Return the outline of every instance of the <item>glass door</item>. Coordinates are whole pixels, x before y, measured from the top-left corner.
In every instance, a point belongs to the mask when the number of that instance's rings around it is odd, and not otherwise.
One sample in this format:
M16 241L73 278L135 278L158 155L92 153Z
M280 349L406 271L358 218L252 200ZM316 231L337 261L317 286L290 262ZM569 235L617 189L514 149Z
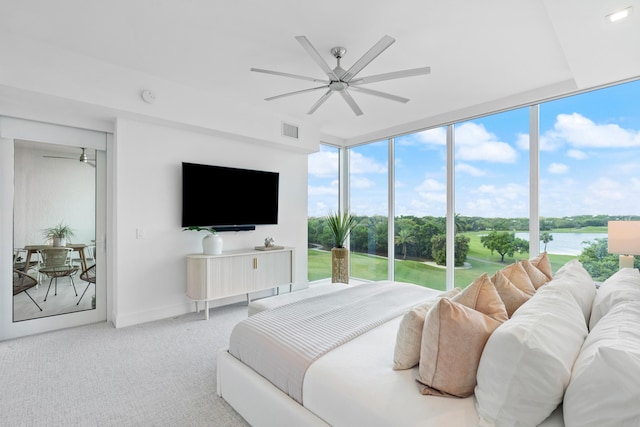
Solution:
M11 153L11 164L4 158L2 166L12 168L12 185L8 185L4 176L3 188L9 189L13 195L12 200L3 196L3 217L9 212L6 201L12 202L12 218L11 237L12 265L2 277L2 283L11 279L13 295L2 304L2 325L0 339L9 338L106 320L106 287L104 278L105 264L104 248L106 168L106 133L68 129L76 138L64 138L66 143L49 142L38 132L28 132L30 122L24 122L25 131L17 134L38 136L33 139L14 138L1 140L3 155ZM84 132L88 132L86 146L78 137ZM104 144L95 144L96 136ZM79 140L70 145L67 141ZM1 251L6 252L6 244Z

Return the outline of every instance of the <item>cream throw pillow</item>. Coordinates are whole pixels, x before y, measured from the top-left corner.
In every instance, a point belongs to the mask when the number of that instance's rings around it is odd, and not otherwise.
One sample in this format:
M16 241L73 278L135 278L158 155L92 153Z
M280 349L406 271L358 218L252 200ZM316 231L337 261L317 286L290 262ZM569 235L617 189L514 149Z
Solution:
M424 326L418 379L419 387L422 394L444 396L466 397L473 394L476 383L476 375L479 362L486 343L490 335L501 323L482 313L447 299L442 299L428 312Z
M500 270L499 270L508 280L525 293L531 296L536 292L536 288L533 285L525 269L520 263L516 262L507 266ZM495 284L497 271L491 278L491 279Z
M537 267L540 270L547 276L550 281L553 277L553 273L549 258L548 257L547 252L543 252L543 253L529 260L533 266Z
M505 306L508 317L510 318L519 307L531 298L531 295L527 294L517 287L499 270L493 277L493 282L496 289Z
M426 315L430 308L438 302L442 298L450 298L460 293L461 288L454 288L424 302L414 307L405 314L402 319L398 330L394 352L394 361L393 370L400 370L409 369L419 364L420 358L420 350L424 323Z
M452 301L456 302L478 311L500 322L506 321L508 317L507 311L503 302L495 287L489 277L487 273L484 273L457 295L452 298Z
M521 263L528 275L533 285L536 290L542 286L549 282L550 279L539 269L533 265L530 261L526 260L522 260Z

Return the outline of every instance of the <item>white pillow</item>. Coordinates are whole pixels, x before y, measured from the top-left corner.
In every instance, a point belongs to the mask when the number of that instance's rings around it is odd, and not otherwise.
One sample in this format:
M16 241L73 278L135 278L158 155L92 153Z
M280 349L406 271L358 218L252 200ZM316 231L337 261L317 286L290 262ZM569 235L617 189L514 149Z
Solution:
M572 367L587 334L587 329L581 309L567 288L542 286L535 295L520 307L509 320L500 325L489 338L485 347L478 367L475 391L476 401L481 426L534 426L539 424L553 412L562 400L565 389L569 382Z
M623 301L640 301L640 272L634 268L623 268L614 274L602 284L598 290L593 302L589 326L591 330L601 318L616 304Z
M562 286L567 288L581 308L587 326L589 323L593 301L596 294L596 287L592 277L584 268L582 264L576 258L567 263L557 271L553 278L546 286Z
M625 426L640 426L640 329L640 302L621 302L613 307L597 324L589 334L575 363L570 383L566 391L563 405L564 419L567 427L578 426L582 427Z

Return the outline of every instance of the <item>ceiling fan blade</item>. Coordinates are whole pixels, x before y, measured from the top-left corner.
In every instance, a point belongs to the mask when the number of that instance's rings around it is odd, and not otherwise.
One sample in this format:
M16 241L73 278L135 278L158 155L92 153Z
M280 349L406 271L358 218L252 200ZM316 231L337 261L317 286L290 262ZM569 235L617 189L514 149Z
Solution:
M279 95L266 98L264 100L269 101L289 96L299 94L315 91L320 89L324 89L328 87L328 85L325 85L317 87L296 91L287 93Z
M330 89L311 107L311 109L306 113L309 114L313 114L334 92L334 91Z
M380 97L392 100L403 103L407 103L410 99L382 92L358 86L350 86L350 90L355 90L363 93Z
M377 42L374 46L357 61L352 66L349 70L346 71L344 75L339 77L343 81L348 82L372 61L391 45L395 42L395 39L387 35L385 35L381 40Z
M344 90L339 92L343 98L351 108L356 115L357 116L359 116L363 114L362 110L358 106L355 101L347 91L348 90Z
M329 80L323 80L311 77L304 76L293 74L263 69L256 68L252 68L249 70L256 72L281 76L293 78L310 81L321 83L329 84Z
M62 159L79 160L76 158L72 157L54 156L44 155L41 157L46 158L51 158Z
M311 44L305 36L297 36L295 37L302 46L317 64L318 64L331 80L338 80L338 78L333 71L329 66L322 58L318 52Z
M380 74L356 79L350 81L349 84L350 86L370 83L388 80L408 77L422 75L430 74L430 67L421 67L423 68L418 68L399 71Z

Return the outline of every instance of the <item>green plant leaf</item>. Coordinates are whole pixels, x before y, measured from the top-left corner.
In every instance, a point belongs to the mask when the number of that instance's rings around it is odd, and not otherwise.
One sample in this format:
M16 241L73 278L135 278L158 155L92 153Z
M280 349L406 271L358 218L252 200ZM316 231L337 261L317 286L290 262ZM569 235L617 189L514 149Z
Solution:
M359 223L355 216L345 211L344 213L334 212L330 213L327 217L328 225L334 239L335 247L339 248L343 248L346 240L351 232Z
M207 231L212 234L217 234L217 231L212 227L203 227L195 226L191 226L189 227L183 228L183 231Z

